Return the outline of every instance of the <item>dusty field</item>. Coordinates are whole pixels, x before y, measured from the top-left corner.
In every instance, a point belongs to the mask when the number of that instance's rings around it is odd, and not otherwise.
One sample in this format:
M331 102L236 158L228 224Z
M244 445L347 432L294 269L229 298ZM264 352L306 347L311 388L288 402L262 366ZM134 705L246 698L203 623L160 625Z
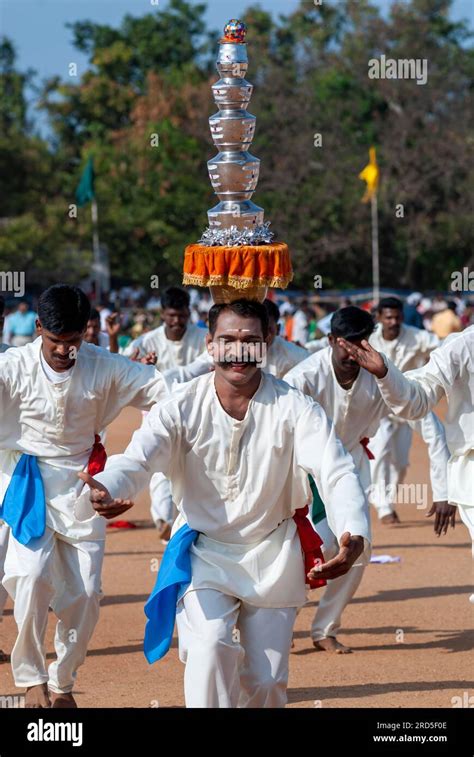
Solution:
M317 592L312 592L309 603L299 614L290 666L289 703L291 707L452 707L452 697L463 697L464 691L472 695L474 673L472 661L472 616L474 608L468 601L472 583L472 564L467 531L461 523L445 537L436 538L423 510L403 504L398 508L403 524L394 528L380 527L374 519L374 553L401 556L401 563L369 566L355 598L346 611L341 639L355 648L353 655L339 656L313 651L308 631L318 598ZM104 595L100 620L91 644L86 662L79 672L76 694L79 707L182 707L184 703L182 688L183 667L177 656L176 644L165 659L150 668L142 653L144 622L143 607L156 578L154 561L163 551L149 518L147 496L143 495L129 516L140 527L129 531L110 530L108 534L103 582ZM109 454L123 449L132 431L141 421L140 413L127 409L110 428L107 443ZM419 483L428 482L427 454L423 444L416 436L407 482ZM9 602L1 629L1 646L10 651L15 637L15 627ZM4 695L22 694L14 686L8 664L0 666L0 693ZM51 615L47 639L48 659L52 657L53 619Z

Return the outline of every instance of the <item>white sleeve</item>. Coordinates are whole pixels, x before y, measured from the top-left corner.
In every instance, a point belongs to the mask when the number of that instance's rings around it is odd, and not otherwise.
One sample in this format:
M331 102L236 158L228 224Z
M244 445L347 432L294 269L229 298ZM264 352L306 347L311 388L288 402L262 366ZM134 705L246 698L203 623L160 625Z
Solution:
M419 344L421 353L426 355L428 357L430 353L441 345L441 341L437 335L433 333L426 330L420 330L419 339L420 344Z
M305 360L303 362L294 367L283 376L283 380L300 391L309 396L318 402L318 374L317 370L304 370L303 367Z
M138 362L134 362L120 355L114 355L110 357L115 360L113 382L120 409L127 406L131 406L141 410L148 410L156 403L167 398L169 394L168 388L163 376L154 366L144 365ZM111 421L107 420L107 425Z
M444 370L439 348L432 355L428 363L421 368L403 374L392 362L385 357L388 370L384 378L376 380L381 393L384 400L394 413L408 420L422 418L441 400L449 383L453 381L454 377Z
M143 335L133 340L119 353L126 357L131 357L137 348L139 351L137 358L144 357L146 353L143 347Z
M312 354L325 348L329 345L329 341L326 336L319 339L311 340L305 344L305 348L308 352Z
M281 361L278 361L278 377L281 378L296 366L308 358L309 354L307 350L291 342L286 345L287 349L284 350L281 356Z
M163 375L168 384L172 387L177 384L184 383L213 370L213 364L211 356L208 353L206 349L192 362L185 366L174 367L163 371Z
M302 313L295 315L293 321L292 342L298 342L303 346L308 340L308 333L309 329L307 320Z
M167 475L173 455L179 455L180 424L178 414L169 412L167 408L168 403L161 403L154 406L150 412L143 420L141 427L134 433L128 446L123 454L115 455L108 458L104 471L96 475L95 479L104 484L113 498L132 499L144 488L149 484L152 475L157 471Z
M0 418L4 417L11 403L12 399L19 395L19 382L20 362L13 363L12 352L15 350L11 349L0 354Z
M336 434L333 426L320 406L314 403L305 410L298 419L295 430L295 464L314 477L318 490L325 505L328 524L338 540L346 530L353 535L362 536L366 541L366 547L371 538L369 513L366 497L358 477L352 457L345 449Z
M430 476L433 498L433 502L448 501L447 474L447 466L450 455L446 442L444 426L437 416L433 412L429 412L422 420L408 421L412 429L421 435L428 447L428 451L430 464Z

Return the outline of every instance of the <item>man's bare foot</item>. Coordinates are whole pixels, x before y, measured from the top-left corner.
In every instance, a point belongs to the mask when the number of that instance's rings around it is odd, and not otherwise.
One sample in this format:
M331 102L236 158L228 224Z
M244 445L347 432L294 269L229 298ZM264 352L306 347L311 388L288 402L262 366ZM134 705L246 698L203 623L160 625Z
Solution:
M10 655L2 650L1 648L0 650L0 664L10 662Z
M385 525L396 525L400 523L400 520L398 515L394 510L392 513L384 516L379 521Z
M25 696L25 708L51 708L51 703L48 692L47 684L45 683L27 688Z
M158 520L156 524L157 530L158 530L158 534L160 538L163 543L167 543L170 539L172 526L167 522L162 520Z
M73 693L58 693L48 690L51 698L51 708L77 708L77 704L72 694Z
M313 644L315 649L337 654L347 654L352 653L352 649L348 647L337 641L336 637L328 637L321 639L317 640L313 640Z

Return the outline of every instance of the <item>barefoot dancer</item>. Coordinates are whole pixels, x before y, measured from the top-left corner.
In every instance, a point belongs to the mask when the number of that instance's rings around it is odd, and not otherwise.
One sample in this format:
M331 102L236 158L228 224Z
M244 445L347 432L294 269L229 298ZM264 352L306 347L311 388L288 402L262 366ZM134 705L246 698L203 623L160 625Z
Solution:
M215 372L188 382L152 409L123 455L111 457L104 472L88 482L92 485L91 500L102 513L114 496L131 497L148 484L152 471L159 470L169 476L180 514L162 562L155 590L147 605L148 623L145 640L146 655L151 663L165 654L171 642L179 583L180 589L177 613L180 658L185 664L185 694L187 707L282 707L286 704L289 653L296 611L305 601L305 565L294 513L304 536L320 542L307 519L307 503L311 500L308 473L314 476L327 504L328 520L341 545L338 555L319 571L306 567L312 579L337 577L348 571L370 540L366 501L352 462L321 407L284 382L261 372L256 361L244 361L239 351L261 348L268 334L268 315L260 302L241 301L212 307L209 316L210 337L217 352L229 350L233 361L215 363ZM160 611L168 600L171 615ZM305 545L308 556L314 547ZM172 574L179 569L179 579Z
M75 706L72 692L77 670L85 658L88 643L98 619L101 592L100 577L103 557L106 521L95 514L89 506L89 518L79 521L75 509L83 485L77 474L85 469L97 471L103 468L105 452L94 439L99 430L104 428L128 405L145 409L167 394L162 377L153 367L147 367L83 342L90 306L85 294L76 287L57 285L45 291L39 299L37 326L40 336L32 343L0 355L0 411L2 415L0 434L0 516L11 528L3 584L13 599L18 635L11 657L15 685L27 688L26 706L34 707ZM55 638L56 658L46 671L44 641L50 604L58 619ZM106 515L112 518L129 508L128 503L117 503Z
M470 326L463 333L450 335L437 350L433 352L426 366L404 374L365 341L356 346L341 340L342 345L360 365L375 376L382 395L392 411L405 418L422 418L445 396L447 400L447 410L445 422L447 444L451 455L448 464L448 495L447 516L454 528L456 507L474 542L474 327ZM474 603L474 593L469 600Z
M396 494L399 484L403 482L409 462L409 454L412 441L412 425L393 414L381 421L379 429L370 444L375 458L371 462L372 494L369 498L378 512L379 519L386 525L399 523L399 517L395 510ZM438 337L428 331L403 324L403 305L400 299L389 297L381 300L378 307L378 325L369 340L373 347L384 354L403 372L420 367L426 363L430 354L440 343ZM423 436L423 426L421 430Z
M370 474L368 442L377 430L382 419L388 416L390 410L385 403L374 378L360 367L344 348L337 344L337 337L344 337L349 343L359 345L363 339L367 340L374 329L372 317L366 312L351 306L339 310L332 317L329 347L313 355L290 371L284 378L287 382L320 403L335 427L336 433L352 456L363 487L369 492ZM338 653L352 652L335 638L340 630L342 613L359 586L366 565L360 561L345 575L329 583L322 596L312 624L311 635L315 648ZM443 425L431 412L427 421L432 429L430 436L430 459L432 468L437 472L432 478L434 490L433 496L440 508L444 507L447 496L446 485L446 469L449 453L446 446ZM330 557L337 552L338 545L321 508L315 527L323 542L324 557Z

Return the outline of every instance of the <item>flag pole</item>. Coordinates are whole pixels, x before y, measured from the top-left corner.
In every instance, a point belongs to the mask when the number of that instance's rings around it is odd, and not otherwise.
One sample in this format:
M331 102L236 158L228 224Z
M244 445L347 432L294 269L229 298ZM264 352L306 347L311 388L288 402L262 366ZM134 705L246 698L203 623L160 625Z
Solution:
M99 236L98 229L98 205L94 196L91 201L92 234L93 238L94 272L95 290L96 301L100 303L102 295L101 268L101 257Z
M378 217L378 211L377 192L372 192L371 203L372 233L372 260L373 282L373 301L374 305L378 305L380 298L380 282L379 259Z
M369 150L369 162L359 175L360 179L366 182L367 187L362 202L366 203L370 198L371 204L372 249L373 304L378 305L380 298L380 281L379 258L378 210L378 206L377 193L380 173L376 158L376 149L372 146Z

